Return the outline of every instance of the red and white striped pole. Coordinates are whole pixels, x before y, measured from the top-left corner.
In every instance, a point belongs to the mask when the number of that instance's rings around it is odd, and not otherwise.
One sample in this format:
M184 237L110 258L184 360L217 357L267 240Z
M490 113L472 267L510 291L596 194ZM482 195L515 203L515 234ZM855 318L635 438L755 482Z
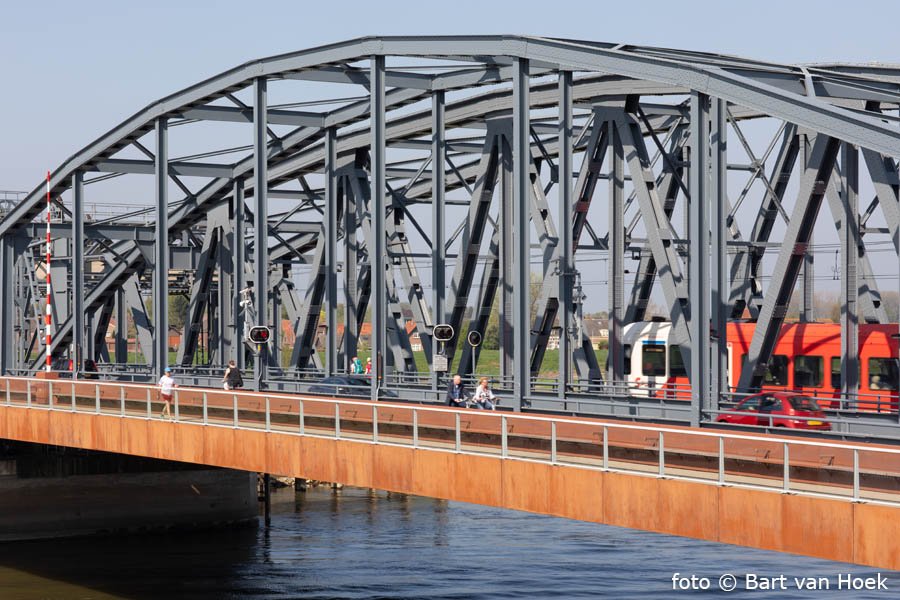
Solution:
M50 270L52 249L51 240L51 200L50 183L51 175L49 170L46 178L47 186L46 241L46 286L47 290L46 311L46 372L52 371L52 353L51 348L53 328L52 317L52 293L51 274Z

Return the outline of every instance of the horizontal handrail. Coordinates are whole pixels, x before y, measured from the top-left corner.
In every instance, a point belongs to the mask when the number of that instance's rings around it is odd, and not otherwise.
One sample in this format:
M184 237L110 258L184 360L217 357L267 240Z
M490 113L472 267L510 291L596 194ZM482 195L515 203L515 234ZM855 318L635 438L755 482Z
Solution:
M484 418L491 418L501 421L509 419L547 424L549 426L553 423L570 425L601 426L608 429L629 430L655 434L666 433L704 438L771 443L777 441L793 445L832 449L837 447L846 450L857 450L900 456L900 448L892 448L857 444L835 440L822 441L750 434L680 428L663 425L646 426L637 424L585 419L577 417L550 417L538 415L445 407L439 406L395 404L381 401L377 405L365 400L340 399L331 397L281 393L266 391L226 391L213 388L187 387L175 389L176 394L182 389L203 393L213 392L228 396L308 402L331 403L342 406L365 407L370 410L374 406L382 406L427 413L448 414L476 414ZM109 382L93 380L62 380L4 376L0 381L21 381L32 385L91 386L118 389L132 389L145 391L159 389L157 385ZM32 403L30 407L60 410L60 408L39 406Z

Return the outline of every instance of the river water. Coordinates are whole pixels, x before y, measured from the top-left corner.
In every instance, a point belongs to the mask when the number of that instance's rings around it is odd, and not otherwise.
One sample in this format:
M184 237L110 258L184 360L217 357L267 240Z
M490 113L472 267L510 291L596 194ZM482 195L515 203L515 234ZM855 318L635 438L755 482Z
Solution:
M319 487L303 494L284 489L273 496L271 527L260 524L224 530L134 534L129 536L20 543L0 545L0 599L110 599L212 598L216 599L361 598L659 598L723 596L733 598L896 598L900 587L900 572L881 571L889 591L838 591L839 574L874 578L878 572L864 567L484 507L349 488L337 491ZM768 577L787 575L786 589L745 591L745 573ZM709 577L709 591L673 591L673 573ZM798 590L792 577L822 577L830 591ZM727 595L718 589L719 576L733 572L738 578L738 591Z

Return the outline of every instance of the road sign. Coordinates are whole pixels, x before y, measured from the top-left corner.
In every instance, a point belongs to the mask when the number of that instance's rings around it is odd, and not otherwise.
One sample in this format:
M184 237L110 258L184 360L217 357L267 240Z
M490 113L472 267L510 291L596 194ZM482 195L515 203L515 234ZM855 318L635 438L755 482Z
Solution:
M265 344L269 342L271 335L270 328L265 326L257 326L250 328L248 334L248 339L251 343L260 344Z
M446 355L438 354L433 354L433 370L436 372L445 372L449 370L449 364L448 359Z
M436 341L443 342L448 342L452 340L454 336L454 328L448 324L438 324L433 327L433 336Z
M470 346L475 347L479 346L482 341L482 337L479 331L470 331L467 336L467 340Z

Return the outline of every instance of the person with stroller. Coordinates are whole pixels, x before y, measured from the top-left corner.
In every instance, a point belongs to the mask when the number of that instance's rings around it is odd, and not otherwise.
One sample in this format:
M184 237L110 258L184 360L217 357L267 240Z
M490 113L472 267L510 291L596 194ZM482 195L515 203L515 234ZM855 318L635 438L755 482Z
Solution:
M489 381L487 377L481 377L477 386L473 397L473 401L476 407L487 410L495 410L496 406L499 402L496 395L492 391L489 385Z

